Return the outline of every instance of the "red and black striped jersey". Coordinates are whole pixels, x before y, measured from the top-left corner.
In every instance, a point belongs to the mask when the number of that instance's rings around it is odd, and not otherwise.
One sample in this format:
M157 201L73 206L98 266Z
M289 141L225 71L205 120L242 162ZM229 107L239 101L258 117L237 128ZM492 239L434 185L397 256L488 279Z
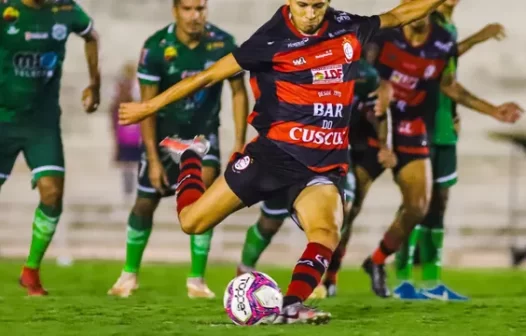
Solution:
M413 46L406 38L402 28L390 29L380 32L372 42L378 46L378 55L376 63L376 67L381 78L390 81L394 89L394 99L391 105L391 110L393 118L395 137L400 140L397 146L401 148L424 147L428 145L426 126L434 122L435 112L437 108L443 71L450 59L457 56L457 44L454 36L437 24L431 23L431 30L426 41L418 46ZM419 154L423 150L415 148Z
M339 169L342 173L348 171L348 130L354 87L354 81L357 76L360 56L362 47L379 29L380 21L378 16L366 17L354 15L329 8L321 28L316 35L304 36L296 29L291 20L288 6L282 6L275 15L233 53L235 58L242 68L251 72L251 84L256 100L255 108L249 117L249 123L258 131L259 135L270 140L296 160L315 172L326 172Z

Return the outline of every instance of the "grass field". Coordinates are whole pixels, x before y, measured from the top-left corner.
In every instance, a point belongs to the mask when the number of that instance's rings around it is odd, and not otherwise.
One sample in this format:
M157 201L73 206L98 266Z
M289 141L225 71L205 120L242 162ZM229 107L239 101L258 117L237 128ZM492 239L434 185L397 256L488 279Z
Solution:
M377 299L370 294L368 279L359 270L346 270L340 276L339 297L317 302L318 306L333 313L333 320L327 326L288 326L236 327L227 319L222 307L222 295L224 287L233 276L234 270L233 266L215 266L210 269L208 275L210 286L219 297L212 301L196 301L186 298L185 279L188 268L183 265L146 265L141 274L141 288L136 295L127 299L119 299L106 296L106 292L120 272L120 264L105 262L80 262L71 267L63 268L51 263L44 266L43 281L52 295L44 298L27 298L17 284L20 262L2 261L0 265L0 336L32 335L36 336L79 335L97 336L102 335L255 335L303 335L386 335L390 336L433 335L524 335L526 331L526 273L522 271L495 270L449 271L444 275L447 283L460 292L471 296L472 300L466 303L420 302L405 302ZM262 268L285 288L290 275L290 269Z

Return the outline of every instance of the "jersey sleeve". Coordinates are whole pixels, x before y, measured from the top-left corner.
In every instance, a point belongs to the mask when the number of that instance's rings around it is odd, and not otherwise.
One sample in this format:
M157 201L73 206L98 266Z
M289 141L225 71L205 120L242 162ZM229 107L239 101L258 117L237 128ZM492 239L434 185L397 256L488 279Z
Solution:
M81 8L81 6L76 3L73 4L73 9L72 13L73 17L72 24L72 32L80 36L84 36L88 34L92 31L93 27L93 21L89 15Z
M137 72L137 76L141 85L150 85L159 83L161 79L163 60L160 50L157 44L151 41L146 41L141 51Z
M348 29L356 34L358 38L362 45L367 44L375 34L379 31L380 27L380 18L378 15L370 16L363 16L352 14L346 12L340 11L334 11L334 19L340 24L344 25Z
M275 46L276 42L263 35L258 34L253 36L246 41L238 48L232 52L234 57L238 63L244 70L256 72L260 72L272 67L272 61L276 50Z

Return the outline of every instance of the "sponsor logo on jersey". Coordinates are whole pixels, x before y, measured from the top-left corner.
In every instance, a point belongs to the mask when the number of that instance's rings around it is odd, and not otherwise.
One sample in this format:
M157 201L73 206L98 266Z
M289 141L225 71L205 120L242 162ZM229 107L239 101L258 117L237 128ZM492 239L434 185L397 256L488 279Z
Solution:
M404 74L400 72L395 70L394 72L393 70L391 77L390 76L390 81L404 88L413 90L417 87L419 80L418 78Z
M345 38L343 40L342 46L343 44L343 49L345 57L345 61L350 64L353 60L354 52L353 47L349 40Z
M252 161L250 157L251 156L245 156L241 158L240 158L234 163L233 168L238 171L241 171L246 169L250 165Z
M445 52L449 52L453 46L455 44L451 41L446 43L444 43L440 41L436 41L434 44L437 48Z
M317 131L312 129L308 129L299 127L292 127L289 132L289 137L294 141L300 141L304 143L312 143L317 145L336 146L343 145L345 137L345 131L341 131L321 130Z
M424 78L428 79L432 77L435 74L436 70L437 70L435 65L432 64L427 66L424 72Z
M49 34L46 32L25 32L25 39L26 41L37 40L45 40L49 38Z
M20 31L19 29L14 26L11 25L8 29L7 32L8 35L14 35L19 33Z
M176 48L172 46L168 46L168 47L164 49L164 57L165 61L170 61L174 59L178 56L178 53Z
M53 25L51 34L53 39L58 40L56 41L61 41L66 39L68 34L67 26L66 25L57 23L58 24Z
M54 72L58 65L59 59L58 54L51 52L42 53L26 52L19 52L14 55L13 60L14 72L16 76L27 78L38 78L45 77L49 78L53 76Z
M327 50L321 54L315 56L316 59L320 59L331 56L333 55L332 50L328 49L330 50Z
M305 45L309 40L309 38L303 38L302 40L297 42L294 42L287 44L288 49L289 48L297 48L305 46Z
M296 66L300 66L305 64L307 63L304 57L301 57L293 60L293 64Z
M335 20L339 23L341 23L347 21L351 21L351 17L345 12L338 12L335 16Z
M316 68L311 70L313 78L313 84L323 84L342 83L344 75L343 72L343 65L332 65L327 67Z
M217 42L212 42L208 43L206 47L207 51L213 51L211 50L221 49L225 47L225 43L221 41L215 41Z
M16 8L12 7L7 7L4 11L2 15L3 15L3 20L9 23L13 23L17 21L20 15L19 11Z

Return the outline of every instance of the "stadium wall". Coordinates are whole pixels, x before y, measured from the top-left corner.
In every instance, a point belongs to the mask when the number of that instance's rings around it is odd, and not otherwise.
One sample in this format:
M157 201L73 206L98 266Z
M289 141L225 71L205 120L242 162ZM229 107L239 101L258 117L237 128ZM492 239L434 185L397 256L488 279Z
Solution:
M79 2L94 18L102 40L101 64L103 73L102 105L98 114L86 116L80 106L80 93L88 81L81 39L70 38L62 91L64 141L67 161L67 179L65 208L56 239L50 251L51 256L82 258L123 258L124 252L126 219L131 205L122 200L119 173L111 161L113 145L107 108L114 80L123 62L137 59L143 40L170 21L170 0L84 0ZM508 144L494 142L487 137L488 130L509 128L461 108L463 130L459 148L459 184L453 189L446 221L447 229L445 263L450 265L507 266L507 248L511 242L525 242L526 230L510 226L509 219L510 202L509 183L524 184L526 164L522 153L514 152ZM462 0L456 15L461 38L473 33L489 22L502 22L508 30L508 39L502 42L489 42L461 58L459 78L469 89L494 102L517 100L525 106L526 69L522 66L526 57L526 32L522 27L526 3L518 0ZM15 257L25 256L31 235L31 220L39 196L30 189L30 175L21 157L15 166L12 176L0 193L0 256ZM357 263L376 245L384 228L389 224L401 200L390 174L386 173L373 187L362 214L359 218L347 262ZM277 0L209 0L210 21L226 29L242 42L284 2ZM180 230L176 220L173 198L162 203L155 218L155 228L145 260L185 261L189 258L189 239ZM257 206L232 216L216 229L211 258L216 261L237 262L246 227L254 223L259 213ZM305 240L301 232L290 222L283 228L262 260L268 263L293 262L301 249ZM332 0L335 7L361 14L378 13L397 4L397 0ZM221 137L223 160L227 159L233 139L230 94L228 87L224 91ZM526 206L526 192L519 191L516 202ZM517 168L511 169L509 158L516 155Z

